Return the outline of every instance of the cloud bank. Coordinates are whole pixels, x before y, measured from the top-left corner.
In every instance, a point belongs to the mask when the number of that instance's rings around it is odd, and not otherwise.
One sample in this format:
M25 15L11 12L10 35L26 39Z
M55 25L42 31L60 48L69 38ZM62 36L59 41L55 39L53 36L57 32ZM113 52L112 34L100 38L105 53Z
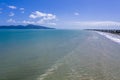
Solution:
M120 29L120 22L114 21L66 21L68 22L64 22L57 24L61 26L61 28L70 29Z
M36 12L32 12L29 16L29 18L32 20L24 20L23 23L26 24L32 24L45 25L56 25L55 21L57 20L56 15L49 13L45 13L38 11L34 11Z
M80 22L74 22L75 25L82 26L120 26L120 22L112 21L83 21L85 22L82 21Z
M32 12L32 15L31 13L29 17L33 19L42 18L42 20L52 20L56 19L56 15L48 13L44 13L39 11L34 11L36 12Z

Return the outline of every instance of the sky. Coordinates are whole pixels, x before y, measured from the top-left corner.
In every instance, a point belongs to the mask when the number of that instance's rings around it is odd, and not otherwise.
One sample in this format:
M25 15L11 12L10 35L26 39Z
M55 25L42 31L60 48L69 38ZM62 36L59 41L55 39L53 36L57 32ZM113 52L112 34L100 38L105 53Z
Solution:
M114 28L114 29L119 28L120 30L120 0L0 0L0 25L23 25L32 24L39 25L48 26L61 29L78 29L103 28L109 28L107 29Z

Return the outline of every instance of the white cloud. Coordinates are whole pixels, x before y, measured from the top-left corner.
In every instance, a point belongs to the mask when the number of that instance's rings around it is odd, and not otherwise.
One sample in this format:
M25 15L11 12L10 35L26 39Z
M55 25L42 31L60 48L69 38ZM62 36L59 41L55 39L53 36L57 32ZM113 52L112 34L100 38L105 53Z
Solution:
M21 22L24 24L28 24L41 25L50 25L55 26L56 24L57 23L51 22L46 23L39 21L31 21L27 20L29 21L25 20Z
M44 19L45 20L51 20L56 19L56 15L48 13L49 14L38 11L36 11L32 13L32 15L31 13L29 17L33 19L40 18Z
M15 6L10 5L9 7L8 5L8 8L13 9L17 9L17 7Z
M52 23L48 23L48 25L53 25L54 26L58 24L54 23L50 22Z
M51 14L47 14L47 16L45 16L41 19L46 20L52 20L56 19L56 15Z
M9 19L8 21L7 19L7 22L11 23L15 23L17 22L13 19Z
M29 18L33 19L35 22L33 23L38 24L46 24L49 25L47 24L52 25L57 25L55 24L57 23L53 22L57 20L56 15L49 13L45 13L38 11L34 11L36 12L31 12L33 13L29 15Z
M15 15L13 12L10 12L9 16L11 17Z
M45 24L45 22L41 19L42 20L38 20L37 19L36 24Z
M35 22L33 21L27 21L25 20L21 23L28 24L35 24Z
M63 21L56 24L62 27L59 28L73 29L96 29L94 28L99 29L120 29L120 22L118 21L119 22L115 21Z
M25 13L24 9L25 10L24 8L20 8L18 9L22 12L20 13Z
M120 26L120 22L110 21L85 21L83 22L74 22L75 25L84 26Z
M77 12L75 12L74 15L78 16L80 14Z
M54 25L55 27L56 23L54 22L49 22L51 21L46 22L43 20L39 20L34 23L37 24L42 25L40 24L45 25L43 24L48 25Z
M32 12L32 15L31 13L29 17L33 19L39 18L47 16L47 15L48 14L44 13L38 11L34 11L36 12Z

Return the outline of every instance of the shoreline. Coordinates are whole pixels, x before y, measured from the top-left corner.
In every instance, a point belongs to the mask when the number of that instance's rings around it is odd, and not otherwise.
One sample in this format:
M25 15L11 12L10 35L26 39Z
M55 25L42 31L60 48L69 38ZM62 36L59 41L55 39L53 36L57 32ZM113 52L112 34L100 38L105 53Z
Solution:
M112 29L85 29L91 31L96 31L109 33L120 35L120 30Z

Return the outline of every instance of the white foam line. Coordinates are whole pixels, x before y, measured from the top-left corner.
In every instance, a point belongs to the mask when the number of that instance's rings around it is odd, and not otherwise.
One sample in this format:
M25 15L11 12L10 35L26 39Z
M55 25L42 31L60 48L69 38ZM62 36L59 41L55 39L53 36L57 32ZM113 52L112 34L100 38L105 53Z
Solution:
M45 74L39 75L41 76L36 79L38 80L43 80L49 75L53 74L55 70L57 70L60 65L62 65L62 63L58 63L60 64L56 64L54 65L44 73Z
M65 56L61 59L56 62L56 64L55 64L50 68L43 74L38 77L37 80L43 80L48 76L54 73L54 71L58 69L62 64L63 66L63 63L61 63L61 60L64 60L68 55ZM70 54L69 52L69 55L71 55L74 51L73 49Z
M99 34L106 37L107 38L115 42L120 44L120 38L117 38L117 35L115 38L115 34L113 37L112 34L108 33L100 32L96 32Z
M50 68L43 74L38 77L37 80L43 80L49 75L53 74L55 70L56 70L62 65L63 65L61 62L61 60L64 60L66 56L69 56L67 55L65 56L61 59L56 62L56 64L55 64ZM73 38L71 42L73 42L77 39L79 38L77 37L74 38L74 40ZM73 53L74 51L73 49L69 54L69 55ZM65 45L64 43L63 45ZM75 47L75 49L76 49L76 48Z

